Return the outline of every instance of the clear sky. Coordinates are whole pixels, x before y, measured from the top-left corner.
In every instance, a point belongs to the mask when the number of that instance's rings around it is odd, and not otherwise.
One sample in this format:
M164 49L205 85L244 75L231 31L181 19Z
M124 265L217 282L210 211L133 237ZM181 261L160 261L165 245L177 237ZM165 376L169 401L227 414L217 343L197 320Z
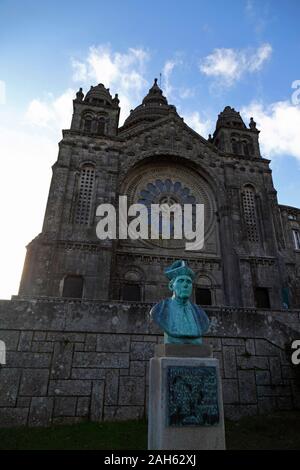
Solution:
M0 236L0 298L8 298L17 292L25 254L25 245L40 232L51 178L51 165L55 162L62 128L68 128L70 124L73 96L81 85L86 92L91 85L103 82L113 93L119 93L123 121L132 107L137 106L152 84L154 77L161 77L161 85L170 103L175 105L188 124L205 137L213 132L218 113L228 104L240 111L247 125L252 115L261 131L260 138L262 155L272 160L274 184L278 192L279 203L300 207L299 179L300 175L300 2L296 0L184 0L163 0L159 2L145 0L41 1L0 0L0 155L1 159L0 190L1 231Z

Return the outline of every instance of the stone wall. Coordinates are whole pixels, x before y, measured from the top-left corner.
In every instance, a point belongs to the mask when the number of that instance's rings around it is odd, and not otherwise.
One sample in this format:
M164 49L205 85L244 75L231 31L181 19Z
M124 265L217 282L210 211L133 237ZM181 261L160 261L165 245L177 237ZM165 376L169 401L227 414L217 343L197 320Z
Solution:
M42 426L58 423L76 422L86 419L97 421L109 420L137 419L146 416L148 396L148 366L156 344L162 341L161 332L149 321L148 314L151 304L123 303L77 302L46 298L42 299L0 301L0 339L7 344L6 365L0 365L0 427L21 425ZM290 327L299 325L300 312L260 312L250 309L211 308L206 310L211 320L211 330L205 341L212 343L215 357L219 358L223 381L223 390L226 418L237 419L243 416L264 413L277 409L281 410L300 408L300 373L296 366L291 366L288 347L294 339L300 338L300 332Z

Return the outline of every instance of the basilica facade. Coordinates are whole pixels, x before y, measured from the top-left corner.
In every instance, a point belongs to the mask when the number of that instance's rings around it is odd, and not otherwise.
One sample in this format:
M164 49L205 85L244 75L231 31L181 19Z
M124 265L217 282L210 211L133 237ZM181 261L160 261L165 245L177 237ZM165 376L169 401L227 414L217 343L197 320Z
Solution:
M206 139L191 129L177 113L175 106L169 104L156 80L139 106L130 113L123 125L119 127L120 109L118 95L112 96L102 83L92 88L84 95L80 88L73 103L74 110L70 129L64 130L57 161L53 166L53 174L42 231L28 246L19 292L19 298L43 297L108 301L156 302L170 294L164 269L177 259L185 259L195 273L194 301L202 305L242 307L264 309L295 309L300 307L300 209L279 204L273 183L269 160L260 155L259 132L252 117L247 127L238 111L228 106L219 114L213 135ZM96 233L97 218L96 211L99 204L110 203L117 207L119 195L126 195L129 204L204 204L204 247L200 250L186 251L185 240L135 240L129 239L99 240Z

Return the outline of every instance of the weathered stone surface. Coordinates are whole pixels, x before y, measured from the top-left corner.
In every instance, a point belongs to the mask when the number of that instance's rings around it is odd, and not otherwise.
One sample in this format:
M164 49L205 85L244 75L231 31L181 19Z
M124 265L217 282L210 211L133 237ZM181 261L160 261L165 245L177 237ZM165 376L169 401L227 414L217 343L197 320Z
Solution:
M224 404L230 404L239 403L239 391L238 380L232 379L223 379L222 384L223 398Z
M18 351L30 351L31 347L31 344L33 336L33 332L31 331L23 331L20 333L20 337L18 347Z
M276 386L272 385L270 386L258 386L257 389L257 393L259 397L266 396L289 396L291 395L291 391L289 386Z
M1 408L0 406L0 427L8 427L8 428L12 427L25 426L27 422L28 414L28 408Z
M277 406L275 397L259 397L258 400L258 406L259 414L267 414L273 412L275 409L276 411Z
M34 352L53 352L54 347L54 343L52 342L40 341L36 341L31 343L31 351Z
M252 403L257 403L256 385L255 380L255 376L254 371L239 371L238 374L239 385L240 397L241 403L245 404Z
M54 415L55 417L70 416L75 416L76 407L77 403L77 398L73 397L56 397L55 400L54 411Z
M24 369L22 372L22 376L20 386L19 394L22 396L45 396L47 393L48 384L49 376L49 371L46 369Z
M243 417L254 416L258 414L258 408L256 404L252 404L254 405L225 405L224 410L225 418L233 421L237 421Z
M51 424L53 411L53 405L54 401L53 398L47 397L33 397L31 403L31 407L30 407L28 424L33 427L38 426L36 427L43 426L48 426Z
M144 405L145 395L145 386L143 378L135 377L120 377L119 401L119 404L124 406L129 405L133 406L138 405Z
M122 421L133 420L137 420L142 419L144 415L144 411L142 406L138 407L139 406L124 406L116 407L112 406L108 406L104 408L104 421L111 421L115 420Z
M0 340L4 342L6 346L6 350L8 351L12 351L16 350L19 342L20 331L16 331L2 330L0 329ZM1 324L0 323L0 328L1 328Z
M131 345L131 349L130 356L131 360L144 360L142 361L148 360L154 356L154 351L156 343L149 343L151 342L146 343L140 342L132 342Z
M82 417L88 417L90 412L90 398L88 397L78 397L77 402L77 408L76 415Z
M95 334L90 334L90 333L86 335L85 346L85 351L92 351L90 352L96 351L97 343L97 335Z
M105 405L116 405L118 404L119 382L119 371L117 370L110 370L112 371L107 371L105 377L106 382L105 393Z
M108 352L129 352L130 348L130 336L128 335L122 335L116 336L114 337L114 341L111 340L111 335L105 334L98 334L97 337L97 351Z
M130 370L129 375L134 376L141 376L141 377L145 376L145 362L141 361L131 361L130 364Z
M103 381L93 381L92 387L91 402L90 415L90 419L93 421L98 422L103 420L104 395L105 382Z
M15 352L11 352L7 351L7 364L9 364L13 367L18 367L23 368L21 367L44 368L48 368L50 364L51 358L51 353L42 353L20 352L22 351Z
M259 385L270 385L271 381L270 376L270 372L268 371L255 371L256 380L256 384Z
M250 369L265 370L269 369L269 365L268 358L266 357L252 356L248 357L240 356L238 357L237 358L237 364L238 368L243 369Z
M226 378L236 378L237 376L237 369L236 362L235 349L234 347L224 346L223 349L224 372L225 379Z
M65 396L89 396L91 392L91 381L85 380L50 380L48 395Z
M88 368L73 368L71 374L71 378L73 379L86 380L96 380L105 379L106 369Z
M271 383L274 385L279 385L282 383L281 368L281 362L279 357L270 357L269 359L270 367L271 379Z
M51 379L66 379L70 377L72 364L73 350L73 343L56 342L54 348L54 352L52 361L51 374Z
M16 408L29 408L30 406L31 401L31 397L19 397L17 400Z
M21 374L21 370L12 368L10 369L4 368L0 368L0 406L15 406L18 393L19 383Z
M97 367L104 368L129 368L129 353L105 353L83 352L74 352L73 367L89 367L93 368Z
M34 332L33 340L36 341L45 341L46 339L46 334L48 333L44 332L41 332L38 331Z
M274 355L275 356L279 356L280 354L280 349L273 344L269 342L266 340L260 339L256 339L255 342L255 346L256 354L259 355L266 356L270 356Z
M289 395L288 397L278 397L276 398L277 404L277 408L280 410L289 410L293 409L293 404L292 399Z

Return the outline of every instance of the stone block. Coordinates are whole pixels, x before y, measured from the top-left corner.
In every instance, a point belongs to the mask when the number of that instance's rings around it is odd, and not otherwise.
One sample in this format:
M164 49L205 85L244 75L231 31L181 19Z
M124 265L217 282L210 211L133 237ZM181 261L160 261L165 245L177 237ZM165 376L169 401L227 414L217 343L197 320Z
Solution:
M31 344L33 336L33 332L31 331L22 331L20 334L19 342L18 347L18 351L30 351L31 348Z
M120 377L119 400L119 404L124 406L129 405L133 406L144 405L145 395L145 386L144 379L139 377Z
M237 365L239 369L246 369L244 370L250 369L263 370L267 370L269 369L269 365L268 358L266 357L253 356L247 357L243 356L239 356L237 359Z
M279 357L270 357L269 359L270 367L271 379L271 383L275 385L279 385L282 383L281 368L281 362Z
M14 351L16 350L18 346L20 333L19 331L1 330L0 331L0 340L5 342L6 350L9 351Z
M71 374L71 379L88 380L100 380L105 378L106 369L86 368L73 368Z
M124 352L129 352L130 348L130 335L117 335L101 334L97 334L97 345L96 350L100 352L117 352L119 353Z
M257 415L258 409L257 405L254 404L250 405L242 405L244 404L236 405L232 405L228 404L224 406L224 410L225 418L232 421L237 421L245 417L253 416Z
M268 414L273 412L273 411L277 409L276 401L275 397L258 397L258 410L259 414Z
M292 397L288 396L284 397L278 397L276 398L277 404L277 408L280 410L292 410L293 408Z
M40 353L47 352L53 352L54 347L54 343L53 342L37 341L33 341L31 345L31 352L42 352Z
M75 343L74 346L74 351L79 351L83 352L85 349L85 344L83 343Z
M11 407L15 406L17 397L21 373L21 369L15 369L11 368L11 369L0 367L0 406L7 407L11 406Z
M119 381L119 371L117 370L111 370L113 371L108 371L106 372L105 383L106 384L105 391L105 405L117 405L118 403Z
M263 339L255 339L255 347L256 353L257 355L266 356L280 356L280 348L279 348L268 341Z
M235 348L231 346L224 346L223 349L224 372L224 377L227 378L236 378L237 376L237 369L235 352Z
M268 385L271 383L270 372L268 371L255 371L256 383L258 385Z
M141 360L144 361L148 360L153 357L154 357L154 352L156 343L152 343L148 342L149 343L139 342L132 342L131 344L130 359L133 361Z
M21 381L20 386L19 394L23 396L43 396L47 395L48 382L49 378L49 371L46 369L23 369Z
M46 332L42 331L38 331L34 332L33 340L36 341L45 341L46 339Z
M222 341L223 346L244 346L245 344L245 340L240 338L223 338Z
M54 401L53 398L47 397L33 397L31 403L28 422L29 426L36 427L42 427L49 426L52 420L53 404Z
M48 395L64 396L89 396L91 393L91 381L85 380L50 380L49 386L49 390Z
M51 371L51 379L67 379L70 377L71 371L73 352L73 343L55 342L54 350Z
M56 417L71 416L75 416L76 405L77 403L77 398L75 397L57 397L55 398L54 411L54 416Z
M239 394L238 381L235 379L224 379L222 382L223 400L224 404L231 404L238 403L239 401Z
M0 408L0 428L10 428L15 427L24 426L27 424L28 414L28 408L23 408L20 407L16 408Z
M103 381L93 381L92 388L91 402L90 413L90 417L91 421L99 422L103 420L104 395L105 382Z
M19 408L29 408L30 406L31 401L31 397L18 397L16 407Z
M85 347L84 351L96 351L97 343L97 335L95 334L87 334L86 336Z
M129 368L129 353L106 353L82 352L74 352L73 367L109 368Z
M295 379L296 375L296 372L295 367L290 366L292 365L285 366L285 365L281 367L282 374L282 378L285 379Z
M217 351L221 351L222 349L221 339L219 338L209 337L208 341L208 345L209 344L211 345L214 352Z
M254 371L239 371L238 374L239 383L240 399L241 404L257 403L257 396L256 389L255 376Z
M245 343L245 347L246 353L253 355L256 355L255 346L255 344L254 339L246 339Z
M90 398L86 397L78 397L77 401L77 405L76 416L84 417L88 417L90 412Z
M291 395L291 391L290 386L277 385L273 385L267 386L257 386L257 393L259 397L278 396L289 396Z
M144 408L136 406L122 406L118 407L114 406L104 406L104 421L112 421L114 420L119 421L136 420L141 420L144 416Z
M9 364L13 367L26 368L26 367L31 368L47 368L50 366L51 358L51 353L43 353L23 352L20 351L16 352L7 352L7 364Z
M130 364L130 368L129 375L134 376L141 376L141 377L145 376L145 362L141 361L131 361Z
M65 342L66 344L72 342L85 342L85 333L79 333L59 332L48 332L47 335L47 341L55 341Z

